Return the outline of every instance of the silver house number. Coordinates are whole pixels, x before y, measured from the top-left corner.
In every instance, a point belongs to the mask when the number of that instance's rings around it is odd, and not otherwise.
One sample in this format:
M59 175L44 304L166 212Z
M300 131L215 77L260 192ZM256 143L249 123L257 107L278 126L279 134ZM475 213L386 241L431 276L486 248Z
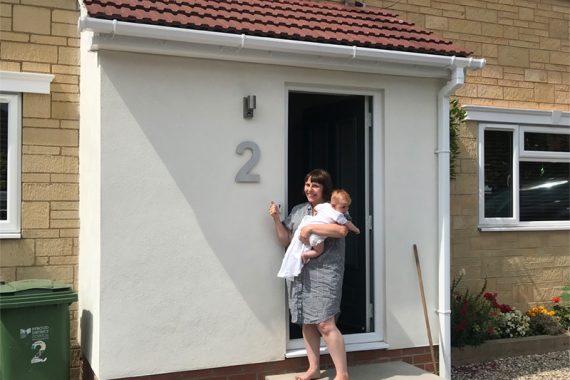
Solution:
M247 150L251 150L251 156L247 162L242 166L236 175L235 180L236 183L256 183L260 182L260 175L258 174L251 173L251 171L258 162L260 158L260 149L258 145L254 142L250 141L244 141L237 146L236 151L237 154L242 155Z

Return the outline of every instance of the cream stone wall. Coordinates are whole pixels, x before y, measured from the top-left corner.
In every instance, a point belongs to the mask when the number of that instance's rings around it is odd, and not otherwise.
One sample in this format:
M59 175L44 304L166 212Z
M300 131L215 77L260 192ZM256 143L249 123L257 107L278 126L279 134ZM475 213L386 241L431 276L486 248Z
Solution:
M50 94L22 94L22 237L18 239L0 239L0 280L5 282L33 278L47 278L71 284L77 289L77 265L79 249L79 112L79 35L77 30L78 4L76 0L0 0L0 71L46 73L55 74ZM77 305L71 304L72 341L77 341ZM78 351L74 350L75 360Z
M368 0L366 5L385 7L393 10L401 16L433 31L472 51L474 56L486 58L487 64L484 69L467 73L465 85L456 92L462 105L480 105L497 107L570 111L570 52L569 35L570 3L566 0L400 0ZM499 302L512 304L524 310L530 305L547 301L558 293L561 286L570 284L570 231L514 232L479 232L477 228L478 201L477 196L477 123L469 123L460 130L460 154L457 178L452 181L452 277L464 272L463 285L479 290L487 277L489 290L499 292Z

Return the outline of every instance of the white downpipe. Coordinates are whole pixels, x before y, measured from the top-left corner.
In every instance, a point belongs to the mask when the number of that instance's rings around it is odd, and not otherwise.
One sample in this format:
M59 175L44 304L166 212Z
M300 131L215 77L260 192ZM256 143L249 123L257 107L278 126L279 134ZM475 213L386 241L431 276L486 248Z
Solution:
M79 30L115 36L125 36L167 41L173 41L202 44L211 46L235 48L236 52L242 49L250 49L260 51L270 51L284 53L316 56L342 58L355 61L401 63L422 66L445 68L455 67L476 69L484 67L484 59L465 58L366 48L361 47L309 42L226 33L169 27L110 20L99 19L85 16L79 18Z
M464 83L464 68L455 68L452 72L451 80L438 92L438 148L436 152L438 156L438 308L437 312L439 317L439 376L445 379L451 379L451 338L450 333L451 329L450 306L450 147L449 96Z

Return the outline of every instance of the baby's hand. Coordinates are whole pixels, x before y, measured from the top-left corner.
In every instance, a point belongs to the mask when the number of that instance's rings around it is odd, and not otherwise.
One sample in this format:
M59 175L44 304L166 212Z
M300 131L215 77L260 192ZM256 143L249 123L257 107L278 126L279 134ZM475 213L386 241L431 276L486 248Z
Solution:
M301 259L303 263L303 264L307 264L310 260L310 259L311 258L307 257L306 252L302 252L301 255Z

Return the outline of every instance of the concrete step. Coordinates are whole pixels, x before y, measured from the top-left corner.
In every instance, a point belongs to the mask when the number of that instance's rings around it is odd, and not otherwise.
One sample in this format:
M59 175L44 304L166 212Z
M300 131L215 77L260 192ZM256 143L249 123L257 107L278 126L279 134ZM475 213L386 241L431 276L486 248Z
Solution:
M397 361L391 362L361 365L349 367L350 380L432 380L441 379L440 377L427 372L412 365L402 362ZM265 380L295 380L296 373L289 373L278 375L266 376ZM322 370L320 380L333 380L335 373L334 369Z

